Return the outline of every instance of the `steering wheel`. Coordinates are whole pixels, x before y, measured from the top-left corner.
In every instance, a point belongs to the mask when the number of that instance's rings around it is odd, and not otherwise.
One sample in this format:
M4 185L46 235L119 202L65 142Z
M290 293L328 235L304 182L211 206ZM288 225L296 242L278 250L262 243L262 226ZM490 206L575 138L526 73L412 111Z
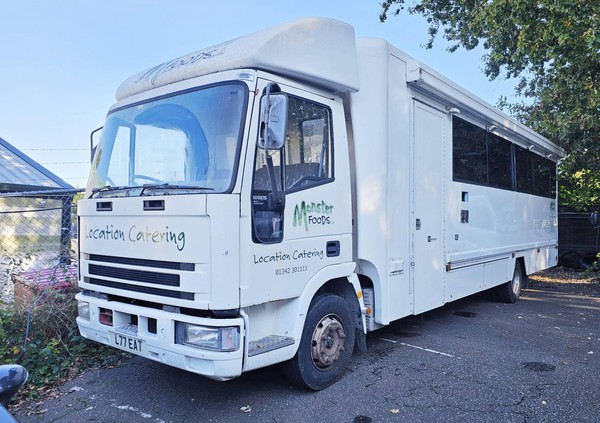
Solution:
M287 189L291 189L297 186L299 186L303 183L309 181L321 181L325 179L326 178L316 176L308 175L306 175L293 182L292 185L287 188Z

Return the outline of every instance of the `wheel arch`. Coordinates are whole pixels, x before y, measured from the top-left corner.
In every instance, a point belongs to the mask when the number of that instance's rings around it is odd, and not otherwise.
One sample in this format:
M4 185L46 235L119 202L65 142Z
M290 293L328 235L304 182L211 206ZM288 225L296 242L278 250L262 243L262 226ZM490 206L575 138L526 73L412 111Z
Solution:
M528 274L527 270L526 261L524 256L520 256L515 259L515 267L519 265L521 270L522 284L522 288L528 288L529 282Z
M355 327L357 334L361 333L363 338L366 333L366 321L363 313L364 305L361 288L358 276L354 272L355 264L350 262L351 266L345 265L338 265L325 268L314 276L305 287L302 293L298 298L297 313L297 317L293 335L295 339L300 340L308 311L315 298L321 295L329 293L341 297L348 305L353 316L355 316ZM363 339L356 344L362 349ZM299 344L299 343L294 344L296 352Z

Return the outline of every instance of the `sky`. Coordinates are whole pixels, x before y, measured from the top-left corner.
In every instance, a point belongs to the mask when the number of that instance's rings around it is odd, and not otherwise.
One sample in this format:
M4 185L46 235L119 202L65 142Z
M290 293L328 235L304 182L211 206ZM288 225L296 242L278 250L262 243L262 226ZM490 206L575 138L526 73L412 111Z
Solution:
M405 14L399 17L390 16L385 24L379 22L380 5L378 0L305 0L301 1L237 0L204 1L200 0L58 0L20 0L3 3L0 14L0 137L7 141L75 187L85 187L89 169L89 133L102 125L108 109L115 101L115 91L123 81L134 74L169 60L236 37L303 17L326 17L341 20L353 25L357 36L385 38L396 47L433 68L491 104L495 104L501 96L512 96L514 83L506 80L490 81L484 76L481 58L484 50L447 52L447 45L440 37L431 51L421 47L428 41L427 24L422 17Z

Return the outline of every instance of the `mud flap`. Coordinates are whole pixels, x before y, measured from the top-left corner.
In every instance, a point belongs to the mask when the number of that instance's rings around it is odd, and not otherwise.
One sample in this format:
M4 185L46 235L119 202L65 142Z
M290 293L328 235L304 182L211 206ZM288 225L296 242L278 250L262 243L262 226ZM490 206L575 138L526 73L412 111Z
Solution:
M355 343L355 350L356 350L362 353L367 353L366 336L361 326L356 328Z

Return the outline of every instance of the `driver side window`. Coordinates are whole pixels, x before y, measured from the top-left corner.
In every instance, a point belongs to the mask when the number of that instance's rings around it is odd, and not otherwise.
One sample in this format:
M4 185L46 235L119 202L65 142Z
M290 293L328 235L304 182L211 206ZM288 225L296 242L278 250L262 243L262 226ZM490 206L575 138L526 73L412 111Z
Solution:
M286 163L284 172L285 184L285 190L291 190L302 189L328 181L332 177L331 160L332 147L331 136L330 110L326 107L306 100L290 97L288 115L288 123L284 155Z
M288 113L285 146L278 150L257 149L252 187L253 231L253 241L259 243L274 243L281 242L283 238L283 206L275 204L273 193L282 191L286 193L294 192L333 181L333 167L332 158L333 152L331 130L331 111L328 107L300 98L288 95ZM271 172L267 165L269 159L272 163Z
M281 151L269 152L273 160L278 188L287 191L294 191L304 189L330 181L333 177L332 160L331 113L328 107L289 95L289 100L287 129L285 146ZM254 181L253 186L255 190L267 190L271 189L266 168L266 158L264 150L260 149L256 157Z

